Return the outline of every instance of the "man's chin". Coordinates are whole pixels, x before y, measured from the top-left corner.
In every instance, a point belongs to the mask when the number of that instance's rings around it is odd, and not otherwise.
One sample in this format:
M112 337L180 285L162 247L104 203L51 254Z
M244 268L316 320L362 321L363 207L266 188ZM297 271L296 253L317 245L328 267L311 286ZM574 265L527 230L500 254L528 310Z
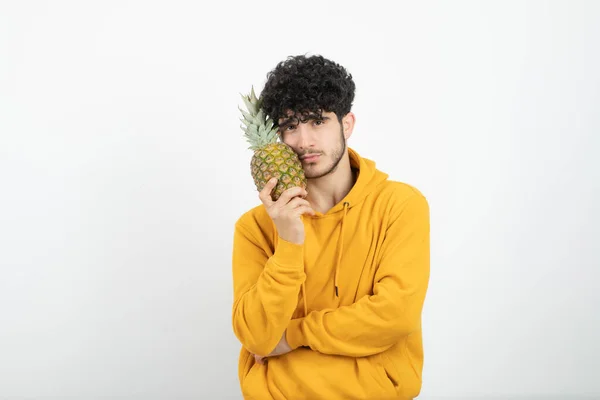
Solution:
M323 177L327 175L331 172L325 169L316 169L312 170L309 168L305 170L305 175L306 179L318 179Z

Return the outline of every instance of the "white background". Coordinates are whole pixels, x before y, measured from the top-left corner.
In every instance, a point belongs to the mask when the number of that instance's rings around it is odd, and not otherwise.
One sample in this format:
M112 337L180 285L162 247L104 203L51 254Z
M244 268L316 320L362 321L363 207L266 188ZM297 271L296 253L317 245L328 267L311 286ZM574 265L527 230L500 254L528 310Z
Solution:
M230 2L164 1L59 2L1 1L0 14L0 399L240 399L236 367L239 345L231 330L231 244L234 220L259 202L248 170L251 156L240 128L241 93L262 89L268 71L289 55L320 54L346 66L355 79L357 125L349 144L394 178L417 186L429 199L432 215L431 283L423 317L426 355L422 399L554 396L563 400L585 395L600 398L600 297L598 293L600 230L600 1L385 1L287 2L267 1Z

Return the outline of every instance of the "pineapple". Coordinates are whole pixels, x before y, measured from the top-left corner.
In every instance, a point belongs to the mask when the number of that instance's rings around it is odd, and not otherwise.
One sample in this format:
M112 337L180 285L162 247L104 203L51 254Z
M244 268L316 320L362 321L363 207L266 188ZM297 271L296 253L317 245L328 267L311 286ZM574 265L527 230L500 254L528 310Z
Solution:
M272 119L267 120L264 111L261 107L262 100L257 98L252 86L251 94L241 97L248 108L248 113L238 107L244 116L240 120L246 125L241 127L250 145L249 149L255 150L250 164L252 176L257 190L261 191L268 181L273 177L279 178L276 186L271 193L271 197L275 202L285 190L297 186L305 188L307 184L305 174L300 159L290 146L278 141L278 128Z

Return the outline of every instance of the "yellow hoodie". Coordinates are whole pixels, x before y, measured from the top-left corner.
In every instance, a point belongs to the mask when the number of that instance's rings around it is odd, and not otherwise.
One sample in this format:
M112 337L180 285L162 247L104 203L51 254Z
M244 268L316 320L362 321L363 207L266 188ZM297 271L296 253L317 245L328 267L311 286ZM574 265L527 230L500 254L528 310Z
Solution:
M308 399L312 400L391 399L412 399L421 392L423 357L421 315L429 280L429 205L421 192L406 184L388 180L388 175L377 169L374 162L361 156L350 147L349 152L352 167L359 170L358 179L346 197L326 213L303 217L306 235L304 244L299 245L280 239L272 221L261 204L242 215L235 225L233 248L233 275L234 297L232 321L234 333L242 344L238 373L244 399L267 400ZM276 346L284 333L292 351L286 354L269 358L265 365L255 363L253 354L267 356Z

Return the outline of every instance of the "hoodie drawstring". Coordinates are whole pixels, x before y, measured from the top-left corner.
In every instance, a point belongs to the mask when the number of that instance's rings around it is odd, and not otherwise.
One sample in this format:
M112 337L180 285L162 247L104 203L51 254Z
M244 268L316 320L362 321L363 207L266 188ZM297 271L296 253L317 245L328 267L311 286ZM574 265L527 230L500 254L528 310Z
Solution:
M344 226L345 228L344 222L346 217L349 204L348 202L344 202L344 213L341 222L340 234L338 242L339 248L337 260L335 268L334 282L335 290L336 297L340 297L339 296L338 275L343 251L344 233Z
M335 267L334 284L336 297L339 297L338 277L341 260L341 258L343 251L344 229L344 223L347 213L349 206L349 202L344 202L344 213L341 221L341 225L338 243L339 250ZM307 316L308 314L308 308L307 304L305 283L303 282L301 286L303 302L304 310L304 315Z

